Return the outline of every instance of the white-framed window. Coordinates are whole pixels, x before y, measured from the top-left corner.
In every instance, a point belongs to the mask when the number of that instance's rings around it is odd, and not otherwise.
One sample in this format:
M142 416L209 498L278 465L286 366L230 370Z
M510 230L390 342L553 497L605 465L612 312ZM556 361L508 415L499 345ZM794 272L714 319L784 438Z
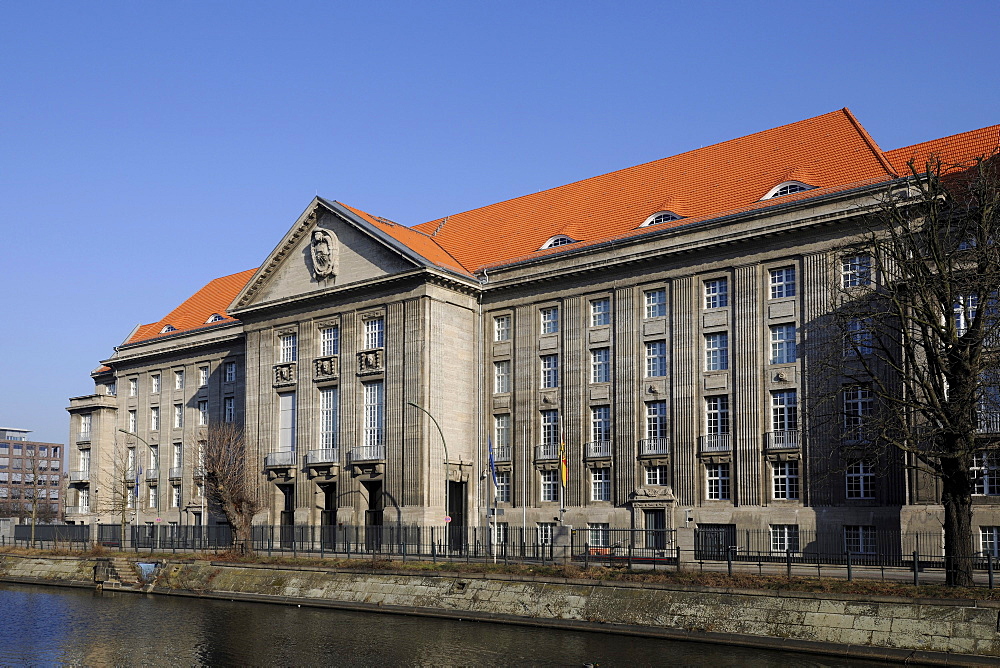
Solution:
M209 377L209 366L202 366L198 368L199 382L199 387L204 387L208 385Z
M511 498L511 477L510 472L496 472L496 501L499 503L509 503Z
M174 384L175 390L180 390L184 389L184 370L174 370L174 378L175 382Z
M383 317L366 320L364 324L365 332L365 339L364 344L366 349L384 348L384 328L385 322Z
M159 445L151 445L149 449L150 453L149 468L154 469L159 469Z
M874 526L870 525L844 525L844 537L845 551L852 554L875 554L877 549L876 542L876 531Z
M161 377L159 373L150 375L151 386L150 390L152 394L158 394L161 389Z
M84 449L80 449L79 454L80 470L85 471L90 471L91 459L91 450L88 448ZM28 465L30 468L30 460L28 460Z
M706 397L706 427L708 435L730 434L729 407L728 395L717 395Z
M866 254L859 254L841 258L841 285L845 288L853 288L867 286L871 285L873 276L872 257Z
M796 294L795 267L783 267L770 270L770 293L771 299L794 297Z
M380 446L384 444L384 384L382 380L364 383L364 445L369 446Z
M786 431L794 431L798 429L797 418L797 390L784 390L771 392L771 428L773 432Z
M320 448L325 449L333 449L337 447L337 435L339 404L339 387L334 386L320 389Z
M793 324L784 324L780 325L775 325L770 327L771 350L770 359L770 364L780 364L793 363L797 360L796 341L796 326Z
M225 369L225 382L235 382L237 375L237 366L236 362L226 362L224 367Z
M645 484L648 486L664 486L669 484L669 467L665 465L649 466L645 470Z
M610 407L609 405L591 407L591 440L596 442L599 441L610 441L612 438L612 423Z
M1000 557L1000 526L980 526L980 553L984 556Z
M556 470L545 470L540 471L541 487L541 502L553 502L559 500L559 472Z
M798 525L792 524L777 524L769 526L770 540L770 548L772 552L778 552L782 553L799 551L799 529Z
M645 345L645 372L646 377L665 377L667 373L666 348L666 341L662 340L656 341L647 341Z
M130 433L135 433L137 428L137 410L129 410L127 417L127 428Z
M850 463L845 473L846 493L846 499L874 499L874 484L875 478L872 466L870 462L862 460Z
M777 500L796 500L800 498L800 489L799 462L796 460L772 462L772 497Z
M558 333L559 329L559 309L555 306L540 309L541 331L542 334L551 334Z
M728 307L728 278L719 278L704 280L705 309L710 309Z
M208 404L208 400L200 400L197 402L198 416L198 422L199 426L203 426L207 425L209 421Z
M591 547L605 548L610 546L610 525L607 523L588 523L588 542Z
M707 497L710 500L730 500L730 466L728 462L722 462L720 463L706 463L707 487L706 485Z
M591 501L611 501L611 468L596 468L591 470Z
M181 504L181 485L171 485L171 508L179 508Z
M158 509L158 488L155 486L150 486L148 494L148 503L150 509Z
M606 347L591 350L591 383L606 383L611 381L611 375L610 348Z
M110 381L106 386L106 394L110 396L117 396L117 385L116 381Z
M560 443L559 414L558 410L551 409L541 411L541 427L542 445L549 446L555 446Z
M80 415L80 438L89 438L92 431L92 413L85 413Z
M611 321L610 298L598 298L590 301L590 313L591 327L610 325Z
M512 317L509 315L494 316L494 341L500 342L510 340L512 325Z
M872 354L874 341L873 334L874 323L871 317L864 318L852 318L845 323L844 340L844 356L863 356Z
M224 422L231 423L235 421L235 397L224 397Z
M646 429L645 431L647 439L662 438L668 437L667 409L665 400L646 402Z
M867 441L869 436L866 429L866 423L873 411L873 398L871 388L866 385L853 385L843 388L844 430L844 439L850 441Z
M553 522L543 522L537 524L537 531L538 543L544 545L551 544L553 539L554 532L556 524Z
M204 497L204 482L196 482L194 486L195 493L195 497L200 499Z
M507 360L494 361L494 393L498 394L510 392L510 376L511 362Z
M182 404L174 404L173 409L173 428L183 428L183 408Z
M555 388L559 386L559 357L557 354L541 355L541 388Z
M280 356L278 360L282 363L289 363L297 361L297 334L291 333L279 337Z
M154 406L150 408L150 430L154 431L158 431L160 427L160 416L159 407Z
M494 439L496 448L509 448L511 444L511 418L510 414L499 414L494 416Z
M282 452L294 452L296 449L296 392L283 393L278 395L278 403L279 417L278 450Z
M339 326L335 325L331 326L320 328L320 352L321 356L330 356L339 354Z
M666 316L666 292L664 288L649 290L644 293L645 311L645 318L653 318Z
M1000 495L1000 453L989 451L974 454L972 467L970 472L973 482L973 494L991 496Z
M557 235L547 240L541 247L541 249L546 249L571 244L577 241L565 235Z
M126 469L132 476L136 468L136 451L135 447L128 447L126 450Z
M132 397L136 397L138 393L138 378L128 378L129 396Z
M975 319L978 306L978 295L963 295L958 297L953 307L953 313L956 330L958 336L964 336L968 329L973 323Z
M718 333L705 334L705 367L706 371L719 371L728 369L728 332L720 332Z
M655 225L678 220L683 217L670 211L661 211L650 216L638 227L643 227Z
M790 181L777 185L763 197L762 200L770 199L813 189L816 186L812 186L796 181Z

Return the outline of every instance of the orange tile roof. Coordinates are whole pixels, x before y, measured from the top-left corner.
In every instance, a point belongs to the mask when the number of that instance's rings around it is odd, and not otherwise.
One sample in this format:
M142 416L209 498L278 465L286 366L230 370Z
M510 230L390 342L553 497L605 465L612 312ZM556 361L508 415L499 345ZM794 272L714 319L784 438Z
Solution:
M884 154L900 177L910 174L908 162L912 160L919 171L926 166L928 159L934 156L941 159L945 165L960 165L967 164L977 157L993 155L1000 150L1000 124L987 127L888 151Z
M126 343L134 343L164 336L168 336L199 328L236 322L225 310L254 274L258 270L253 269L215 279L211 281L158 322L139 326ZM223 316L223 320L213 323L207 323L208 318L216 313ZM161 331L168 325L174 327L175 331L165 332Z
M836 187L847 184L891 179L893 174L881 151L847 109L842 110L644 164L417 225L414 229L428 234L465 267L473 270L534 254L545 241L559 233L590 242L629 235L652 214L666 209L689 220L674 221L673 226L754 206L772 188L786 180L798 180L819 188Z

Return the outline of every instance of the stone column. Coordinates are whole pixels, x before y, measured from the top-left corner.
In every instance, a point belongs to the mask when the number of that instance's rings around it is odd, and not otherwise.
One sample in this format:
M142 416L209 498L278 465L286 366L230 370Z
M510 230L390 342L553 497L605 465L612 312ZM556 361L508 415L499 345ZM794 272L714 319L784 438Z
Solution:
M762 401L761 392L762 328L759 265L736 267L734 274L733 304L733 326L729 333L730 345L730 365L732 381L732 403L731 426L733 442L734 505L760 505L763 435L761 424Z

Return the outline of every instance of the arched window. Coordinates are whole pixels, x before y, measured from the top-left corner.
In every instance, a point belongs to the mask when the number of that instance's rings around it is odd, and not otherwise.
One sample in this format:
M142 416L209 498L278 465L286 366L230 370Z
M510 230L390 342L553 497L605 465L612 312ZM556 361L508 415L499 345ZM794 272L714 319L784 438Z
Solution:
M813 189L816 187L797 181L787 181L776 186L764 196L760 200L766 200Z
M175 331L177 331L175 327L169 324L167 324L161 329L160 333L167 333Z
M213 313L206 321L206 324L217 322L224 320L223 316L217 313Z
M546 249L574 243L577 241L565 235L556 235L548 240L542 245L541 249Z
M681 219L682 217L670 211L661 211L650 216L639 226L642 227L656 225Z

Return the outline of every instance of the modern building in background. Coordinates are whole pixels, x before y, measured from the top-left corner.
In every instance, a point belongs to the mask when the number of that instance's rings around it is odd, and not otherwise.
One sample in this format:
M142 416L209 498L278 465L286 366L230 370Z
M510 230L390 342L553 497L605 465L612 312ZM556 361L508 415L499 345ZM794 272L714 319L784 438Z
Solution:
M910 476L903 460L878 471L844 444L845 429L809 424L802 408L814 382L802 335L830 310L830 285L851 278L855 265L836 254L886 189L931 155L958 163L1000 147L1000 125L884 152L847 109L407 228L337 201L314 198L259 268L214 280L158 322L139 326L94 373L95 394L71 399L69 521L111 523L124 506L133 521L195 524L219 521L206 511L197 448L212 422L234 422L245 428L250 462L268 503L258 522L283 525L382 524L465 527L530 528L543 541L561 525L591 530L591 543L606 541L606 528L716 528L723 543L739 530L761 532L774 550L795 549L806 531L836 532L854 551L867 551L877 531L941 531L941 513L933 481ZM1000 485L986 485L975 508L975 521L984 545L996 545ZM845 412L864 412L870 396L844 394ZM109 478L133 491L117 501L109 492Z
M57 522L63 519L62 499L64 486L64 475L62 461L63 445L28 440L30 430L13 428L0 428L0 517L14 518L20 521L29 521L34 515L36 522Z

